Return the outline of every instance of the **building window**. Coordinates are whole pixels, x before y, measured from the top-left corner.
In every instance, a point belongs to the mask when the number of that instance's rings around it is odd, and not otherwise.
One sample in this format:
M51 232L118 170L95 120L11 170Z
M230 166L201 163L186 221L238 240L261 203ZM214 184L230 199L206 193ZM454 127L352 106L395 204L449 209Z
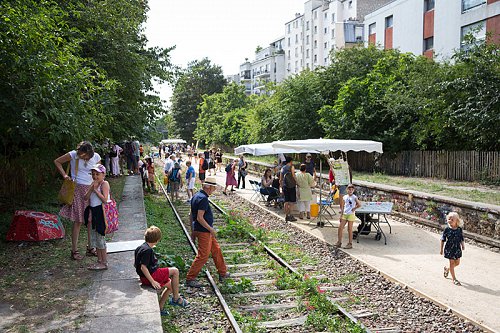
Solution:
M290 33L291 31L291 27L289 23L287 26L287 33Z
M298 57L298 49L296 46L295 51L295 57Z
M306 58L309 58L309 49L306 49Z
M385 18L385 27L386 29L392 27L393 25L393 17L392 15Z
M481 5L486 3L486 0L462 0L462 12L466 11L473 8Z
M317 26L314 26L314 34L317 34Z
M486 26L485 21L480 21L473 24L468 25L461 28L461 49L465 50L469 48L472 44L479 44L484 42L486 38ZM468 37L469 35L473 37L473 43Z
M327 49L328 48L328 44L326 41L324 44L324 49Z
M298 41L298 34L296 34L295 37L295 42L297 45Z
M424 11L429 11L433 9L434 9L435 3L435 1L433 0L424 0Z
M291 69L291 63L288 63L287 66L288 71L292 70Z
M308 32L309 28L309 21L306 21L306 29Z
M331 31L332 39L336 38L335 37L335 29L332 29Z
M369 35L374 34L376 31L376 23L373 23L369 25Z
M324 34L327 34L328 30L326 26L324 29Z
M289 49L288 51L288 58L292 57L291 56L291 53Z
M307 35L306 38L306 45L309 45L309 35Z
M325 11L324 15L324 19L326 22L328 15Z
M291 44L291 39L292 38L288 37L288 46L292 45Z
M429 37L431 38L424 39L424 51L432 50L433 48L433 37Z
M331 19L332 23L335 23L335 13L332 13L331 15Z
M314 40L314 48L317 48L317 40Z
M352 8L352 1L349 1L348 4L348 8Z

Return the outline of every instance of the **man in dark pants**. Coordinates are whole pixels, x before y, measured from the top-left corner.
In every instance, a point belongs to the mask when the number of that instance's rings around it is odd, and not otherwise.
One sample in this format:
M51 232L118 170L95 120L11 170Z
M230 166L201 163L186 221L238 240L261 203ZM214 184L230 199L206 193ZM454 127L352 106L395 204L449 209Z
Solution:
M295 171L292 158L290 156L286 156L285 165L282 167L280 175L280 187L284 195L285 201L284 203L285 221L293 222L298 220L292 215L293 206L296 201L296 184Z

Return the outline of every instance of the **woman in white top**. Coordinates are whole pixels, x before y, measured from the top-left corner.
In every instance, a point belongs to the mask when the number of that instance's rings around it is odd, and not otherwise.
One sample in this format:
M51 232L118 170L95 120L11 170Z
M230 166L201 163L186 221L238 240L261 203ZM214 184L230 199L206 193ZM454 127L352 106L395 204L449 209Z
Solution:
M300 164L300 171L296 173L296 177L298 190L298 194L297 201L298 199L299 218L302 219L306 217L309 219L311 218L310 211L310 203L312 199L312 193L311 189L314 185L314 181L313 176L306 171L306 164Z
M76 150L73 150L61 156L54 160L57 169L64 179L73 179L76 183L74 194L74 198L72 204L63 206L60 212L61 216L73 221L71 259L75 260L79 260L83 259L78 250L78 239L81 226L84 221L84 213L85 209L88 205L88 201L84 199L86 193L93 181L91 175L91 168L96 164L101 163L101 158L99 154L94 152L92 145L85 141L80 143ZM65 173L62 163L70 162L71 176ZM87 242L87 254L97 256L96 249L91 247ZM88 229L88 243L90 238ZM78 164L77 172L75 171Z

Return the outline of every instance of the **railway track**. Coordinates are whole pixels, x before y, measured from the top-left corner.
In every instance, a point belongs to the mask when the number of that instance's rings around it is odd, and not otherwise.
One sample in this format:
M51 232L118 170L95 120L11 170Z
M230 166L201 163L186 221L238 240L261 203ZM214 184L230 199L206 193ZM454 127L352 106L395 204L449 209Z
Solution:
M222 283L215 281L216 272L211 267L205 271L208 283L215 294L234 332L345 332L378 332L395 333L401 331L396 327L387 327L371 330L364 326L359 319L375 315L368 310L350 313L337 302L349 300L348 293L343 286L329 280L316 265L283 242L270 239L264 229L255 228L232 212L228 214L218 205L211 201L214 214L214 226L218 231L218 240L223 252L231 277ZM183 230L192 249L196 254L196 246L191 240L190 234L189 205L184 202L173 203L168 196L165 188L161 185L162 190ZM281 257L288 251L295 253L287 261Z

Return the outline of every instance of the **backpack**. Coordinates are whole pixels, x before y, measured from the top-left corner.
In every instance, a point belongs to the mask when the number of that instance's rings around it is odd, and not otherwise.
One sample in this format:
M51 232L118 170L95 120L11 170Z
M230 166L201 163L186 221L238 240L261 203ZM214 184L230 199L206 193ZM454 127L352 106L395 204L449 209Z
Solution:
M232 166L232 164L230 163L225 167L225 171L228 173L231 172Z
M291 189L296 187L296 181L291 172L287 172L284 177L285 179L285 187Z
M208 170L209 167L207 159L204 159L203 163L202 164L202 170Z
M173 182L177 182L179 180L178 178L179 170L181 169L172 169L171 174L170 172L169 180Z

